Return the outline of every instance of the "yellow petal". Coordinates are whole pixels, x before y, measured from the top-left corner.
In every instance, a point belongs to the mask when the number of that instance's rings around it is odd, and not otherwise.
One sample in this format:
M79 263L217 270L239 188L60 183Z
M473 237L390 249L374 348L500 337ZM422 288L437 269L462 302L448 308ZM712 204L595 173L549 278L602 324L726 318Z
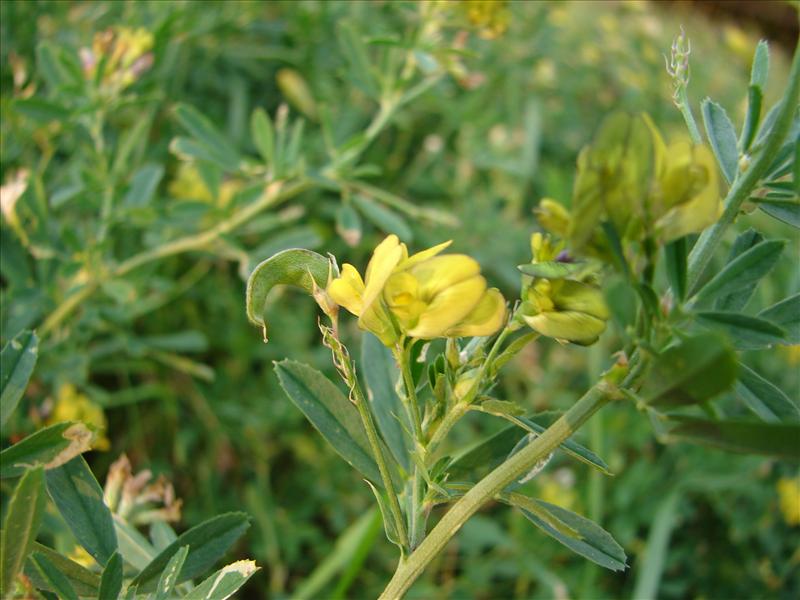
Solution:
M597 287L571 280L562 280L555 283L553 288L554 292L552 298L555 311L577 311L606 321L610 316L609 311L605 303L602 292Z
M420 316L417 325L408 331L408 335L418 338L428 339L443 336L446 331L464 319L478 304L486 288L486 283L483 277L478 275L462 280L439 291Z
M394 345L399 338L399 333L392 320L380 300L372 303L370 307L366 308L359 319L358 324L361 329L370 331L378 337L384 345L390 347Z
M506 317L506 306L505 299L497 288L491 288L484 294L476 307L459 323L445 332L445 337L489 336L499 330L504 324Z
M531 316L522 316L527 324L536 331L546 336L582 344L589 344L595 341L604 330L606 325L605 321L582 312L570 311L562 312L546 312Z
M367 309L381 293L387 280L402 257L403 251L396 235L392 234L388 236L377 246L367 267L365 279L365 290L363 296L363 308Z
M409 257L405 256L398 266L397 270L405 270L409 269L415 265L420 263L439 254L445 249L452 244L452 239L425 250L419 252Z
M388 280L384 289L384 297L387 307L397 319L402 329L409 329L415 326L420 315L424 310L427 304L419 297L419 284L416 278L408 272L395 272Z
M357 316L361 315L363 308L363 296L365 289L364 283L359 273L352 265L345 263L342 268L340 276L329 283L327 290L329 296L338 304L345 307L348 311Z
M538 208L534 211L540 225L549 232L563 238L568 236L571 220L570 212L560 203L550 198L545 198L540 201Z
M432 302L439 293L461 282L480 275L480 265L473 259L465 255L453 254L442 256L437 256L421 262L410 269L411 274L416 277L420 285L420 295L423 300Z

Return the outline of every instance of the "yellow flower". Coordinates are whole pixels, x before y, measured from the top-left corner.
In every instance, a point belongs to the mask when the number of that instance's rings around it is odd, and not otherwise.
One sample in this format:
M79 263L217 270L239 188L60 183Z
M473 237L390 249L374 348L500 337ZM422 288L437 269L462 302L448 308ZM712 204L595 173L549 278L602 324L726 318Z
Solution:
M776 485L779 497L780 509L787 524L791 526L800 525L800 476L793 478L781 478Z
M503 324L506 312L504 299L497 289L488 289L477 262L466 255L452 255L438 256L451 242L446 242L410 256L405 245L394 235L390 235L377 246L368 265L364 280L352 265L343 265L341 276L330 283L328 293L333 300L359 318L359 326L374 333L387 346L393 345L403 336L424 339L440 337L483 336L496 332Z
M105 451L110 449L110 442L105 435L107 424L105 415L101 407L93 402L85 395L77 391L73 384L64 384L58 389L57 398L53 410L47 421L48 425L66 421L80 421L94 429L97 434L92 447L97 450Z
M549 232L562 238L567 238L570 230L571 216L569 212L561 203L549 198L544 198L540 202L535 212L538 221L541 226Z
M525 300L522 306L522 318L531 328L543 335L584 345L594 343L605 328L606 322L610 316L600 289L592 285L567 279L548 280L540 279L528 288Z

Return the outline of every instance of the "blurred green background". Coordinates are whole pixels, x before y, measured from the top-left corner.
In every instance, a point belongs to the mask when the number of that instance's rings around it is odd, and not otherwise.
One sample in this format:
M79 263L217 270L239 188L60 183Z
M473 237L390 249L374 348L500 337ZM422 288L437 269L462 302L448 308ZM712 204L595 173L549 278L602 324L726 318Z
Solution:
M244 280L254 263L290 246L312 248L360 266L386 232L394 232L417 249L452 237L456 250L472 254L508 299L518 297L518 264L529 258L528 237L537 227L532 210L545 195L569 202L575 159L603 116L612 110L647 111L668 135L686 129L673 103L663 57L682 24L692 42L690 99L712 96L740 123L753 48L765 32L754 22L704 12L689 4L632 2L91 2L2 2L2 182L25 181L15 204L4 194L1 250L2 342L25 327L42 327L80 285L97 281L89 296L47 328L33 384L2 438L4 446L52 419L86 418L104 432L89 460L101 483L110 464L124 451L136 470L149 469L170 479L184 505L178 531L222 511L245 510L254 524L234 552L262 566L241 597L282 599L304 590L316 598L375 598L395 568L395 551L371 516L342 544L341 536L374 502L359 476L335 455L283 395L272 372L272 361L289 356L332 374L329 352L320 345L314 302L288 290L274 300L269 345L244 317ZM661 598L796 598L800 593L799 508L800 478L796 465L693 447L660 445L633 406L607 409L580 434L580 440L606 459L616 477L609 479L558 456L537 479L540 496L587 515L610 531L628 552L630 569L621 575L603 571L544 538L512 511L493 505L475 516L411 591L414 598L635 598L645 590ZM124 260L180 236L213 228L262 194L265 176L250 134L250 114L258 107L275 117L286 104L290 123L305 122L302 136L289 124L288 172L308 173L314 185L200 248L155 260L118 277L108 275ZM505 372L501 391L535 411L560 410L578 397L617 346L613 331L593 348L563 347L545 340L526 350ZM401 56L413 80L432 83L399 111L350 167L361 188L337 188L319 180L329 149L354 144L379 107L373 90ZM752 304L763 307L800 289L796 231L757 212L738 221L791 241L791 248ZM150 34L126 80L86 83L94 61L100 61L103 31ZM201 156L173 140L186 134L175 112L182 102L206 115L225 139L217 150L253 158L248 168L226 168L225 156ZM797 399L800 348L780 348L748 358ZM768 106L785 83L787 48L773 43ZM500 424L467 418L454 432L454 446L466 446ZM52 514L50 541L68 552L73 543ZM348 320L345 334L357 358L359 334ZM326 571L314 571L331 554L348 559Z

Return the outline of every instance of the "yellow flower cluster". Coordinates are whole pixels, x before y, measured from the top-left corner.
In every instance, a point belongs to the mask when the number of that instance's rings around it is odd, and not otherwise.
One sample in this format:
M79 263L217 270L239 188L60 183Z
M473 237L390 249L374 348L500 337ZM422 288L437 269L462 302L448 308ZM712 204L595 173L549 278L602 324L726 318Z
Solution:
M103 65L102 82L105 87L113 91L118 91L132 84L145 70L149 69L153 62L153 56L151 52L154 42L153 34L143 28L135 29L119 27L95 33L91 49L85 48L80 51L85 75L89 79L95 79L98 66Z
M650 118L644 114L634 117L617 112L603 122L593 142L580 152L571 212L550 198L542 200L537 213L541 225L551 232L567 240L574 251L602 256L607 253L607 243L599 226L601 221L608 220L624 240L641 242L646 237L662 244L701 231L716 221L721 211L718 170L712 152L705 145L694 145L687 139L680 139L667 145Z
M793 478L781 478L776 485L779 497L780 509L786 523L791 526L796 526L800 525L800 477Z
M503 325L506 315L505 301L498 289L487 287L486 280L481 276L479 264L472 258L462 254L440 255L442 251L450 245L449 241L409 256L407 248L395 235L390 235L377 246L368 265L364 279L351 264L344 264L340 276L328 284L327 294L337 303L359 318L359 327L373 333L387 346L395 345L403 336L420 339L429 339L442 337L485 336L496 332Z
M610 315L601 291L596 285L575 279L553 275L552 277L524 277L522 298L523 302L520 308L520 316L532 329L545 336L584 345L593 344L605 328ZM548 236L544 236L540 233L534 233L531 240L533 259L532 264L543 263L558 265L563 243L554 244Z
M58 391L55 404L52 412L47 420L47 425L68 421L79 421L91 427L97 434L92 447L97 450L106 451L110 449L110 441L105 435L107 424L106 418L102 408L90 400L85 394L79 393L73 384L62 384Z

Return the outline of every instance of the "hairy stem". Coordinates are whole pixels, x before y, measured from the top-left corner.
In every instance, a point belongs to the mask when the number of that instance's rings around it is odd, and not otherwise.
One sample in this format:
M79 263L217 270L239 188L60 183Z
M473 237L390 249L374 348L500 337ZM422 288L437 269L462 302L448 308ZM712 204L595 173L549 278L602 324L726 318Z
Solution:
M778 115L771 130L764 141L761 151L747 169L736 178L725 199L723 213L717 222L703 232L689 255L687 282L690 295L697 291L699 280L728 227L738 214L743 203L749 196L775 158L788 131L797 108L800 91L800 43L795 51L789 76L788 85L782 98Z
M398 565L397 571L379 598L383 600L396 600L401 598L426 567L442 550L468 519L512 482L525 474L540 460L551 452L567 439L590 417L604 405L618 395L617 388L602 379L593 387L567 412L530 444L487 475L454 504L412 554Z

